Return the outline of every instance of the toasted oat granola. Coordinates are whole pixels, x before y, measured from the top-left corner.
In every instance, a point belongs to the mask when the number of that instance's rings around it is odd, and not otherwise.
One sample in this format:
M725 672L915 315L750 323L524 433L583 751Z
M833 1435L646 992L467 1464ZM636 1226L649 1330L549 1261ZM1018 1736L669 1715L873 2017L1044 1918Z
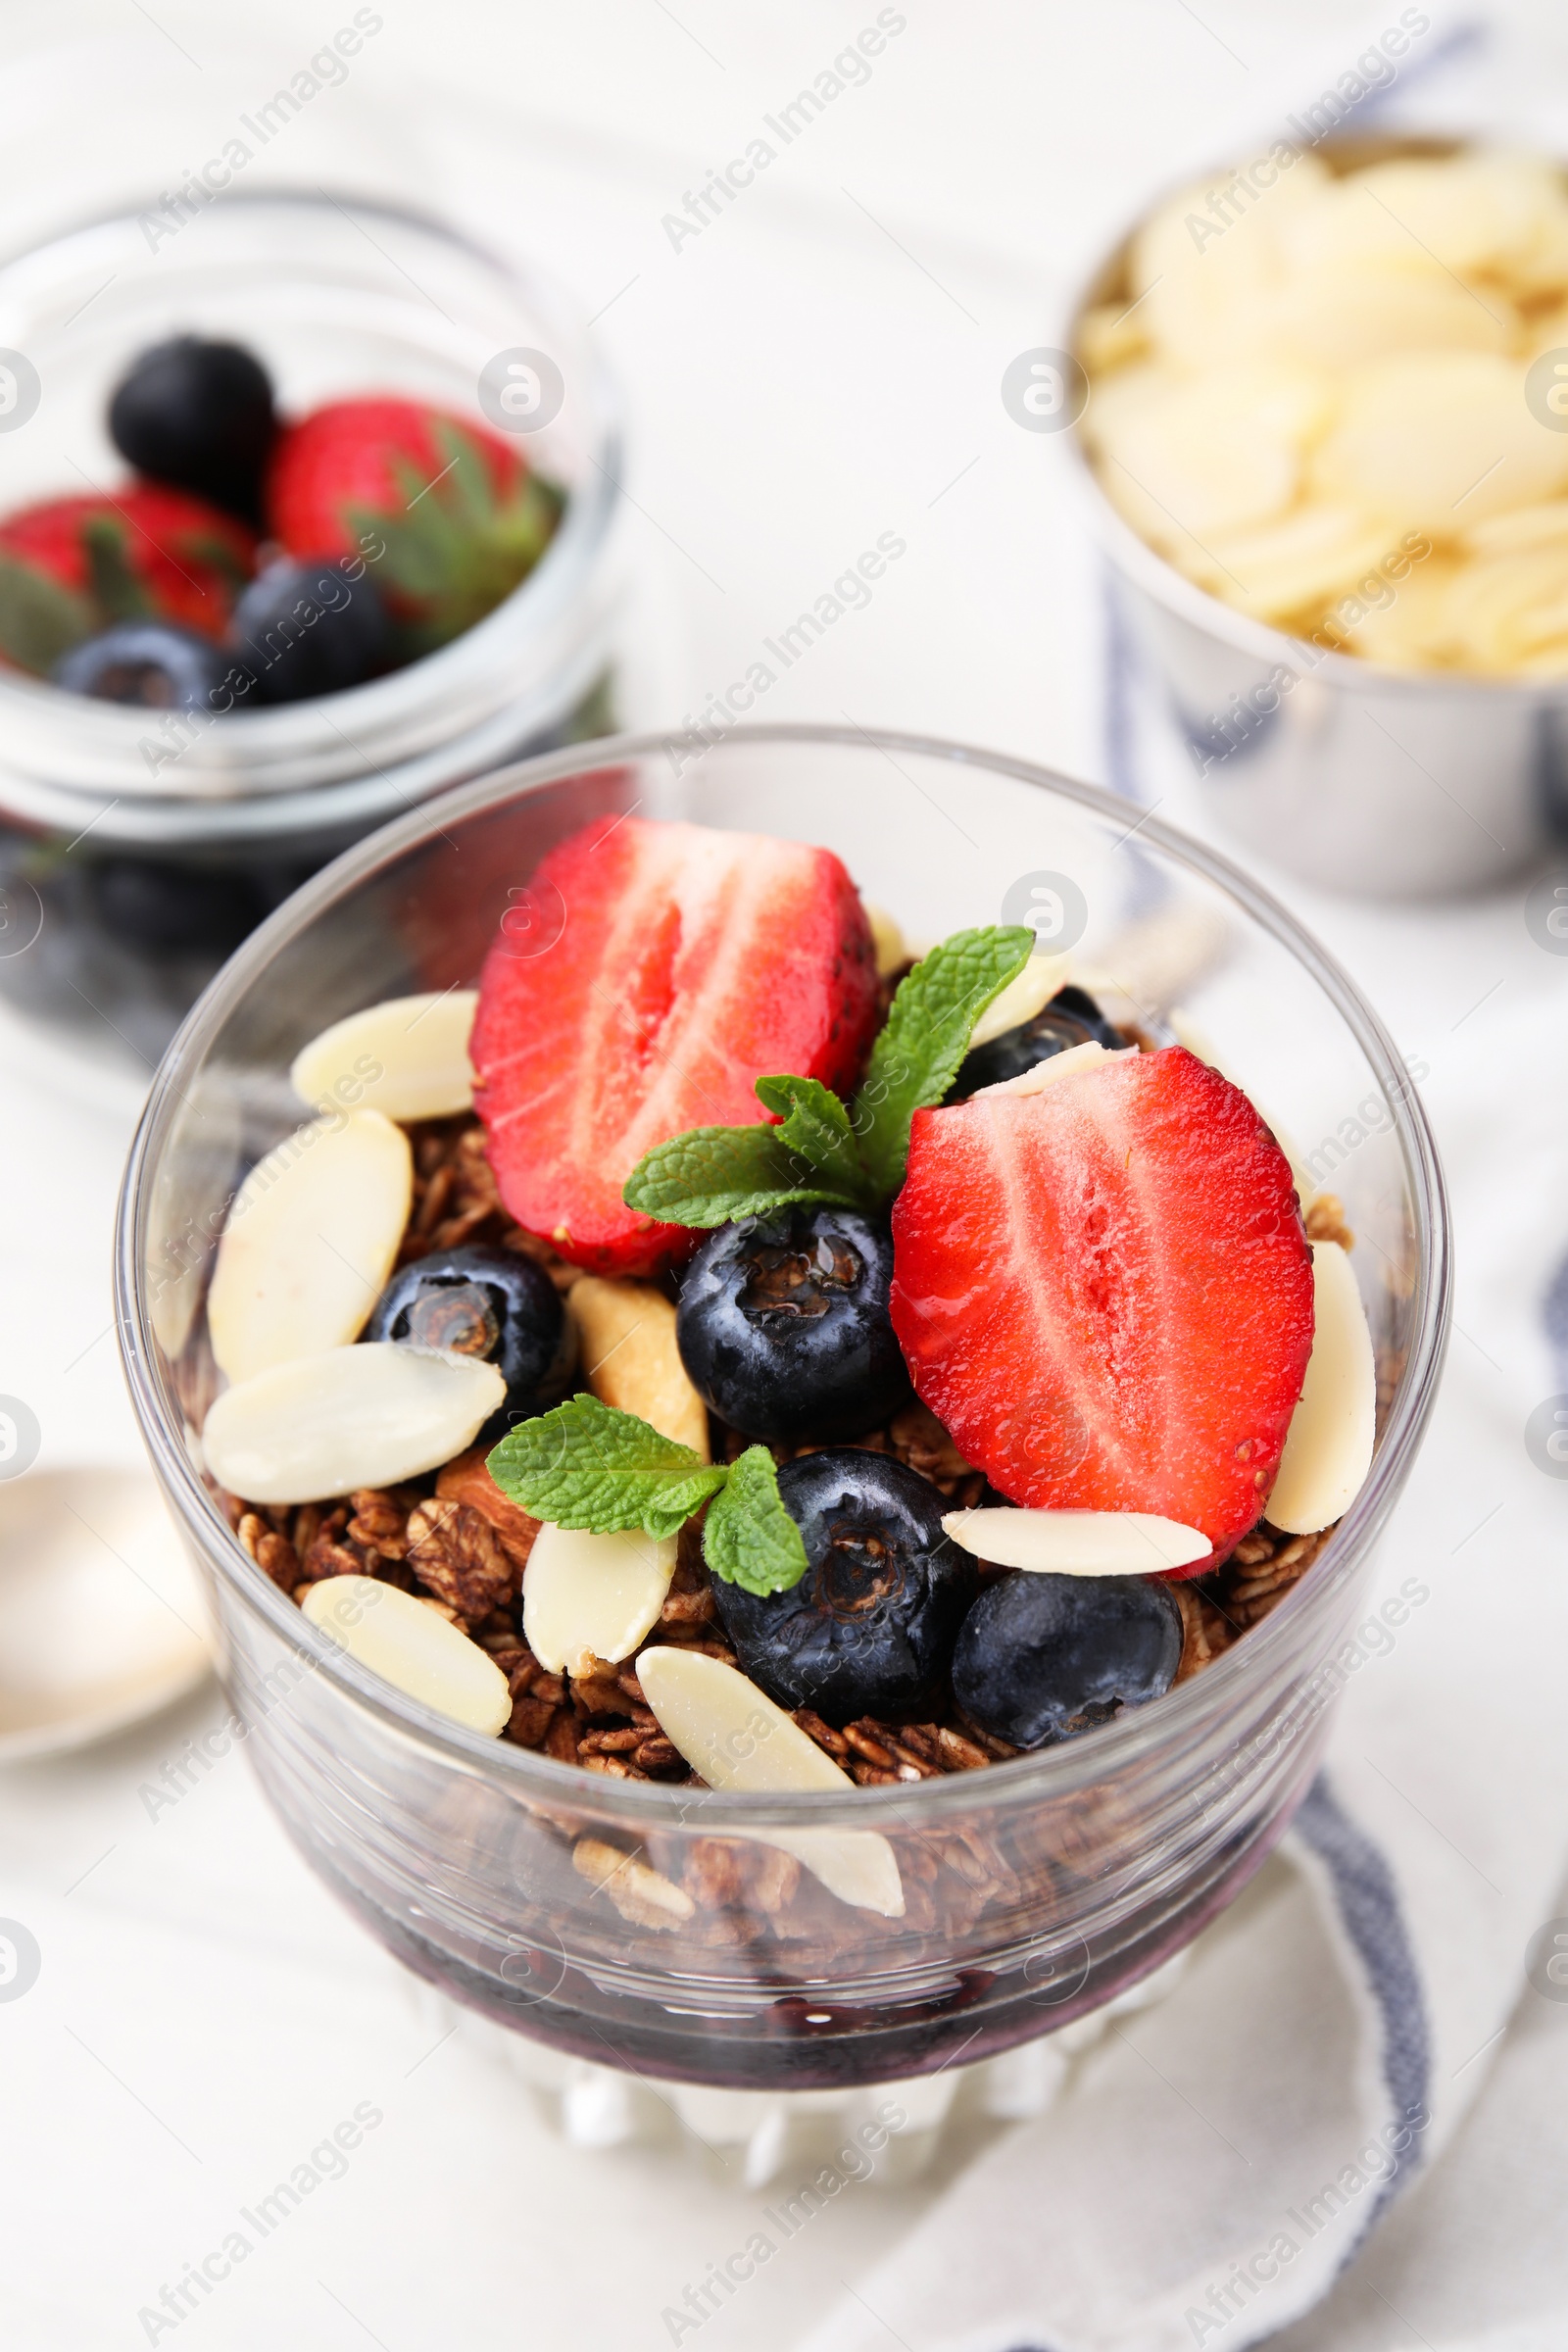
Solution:
M546 1672L518 1631L517 1604L537 1523L497 1489L478 1446L422 1480L298 1506L259 1505L220 1495L240 1544L296 1602L318 1580L350 1573L378 1578L421 1598L487 1650L507 1677L514 1703L504 1738L604 1777L700 1786L644 1702L633 1663L597 1662L588 1677ZM510 1218L500 1200L478 1120L465 1114L413 1126L414 1199L399 1264L468 1242L516 1250L541 1264L564 1294L582 1272ZM1172 1587L1186 1634L1176 1680L1188 1680L1270 1611L1317 1556L1330 1535L1286 1536L1262 1522L1219 1568ZM795 1720L858 1786L893 1786L984 1768L1021 1752L968 1721L953 1703L939 1720L892 1725L866 1716L836 1731L806 1707ZM857 1445L899 1460L934 1484L958 1508L998 1499L927 1407L913 1400ZM721 1635L696 1520L682 1530L677 1566L656 1635L659 1642L699 1648L732 1666L737 1660ZM1320 1195L1306 1222L1313 1239L1350 1242L1339 1200ZM749 1441L715 1420L710 1425L714 1460L734 1460ZM771 1448L779 1465L817 1448L783 1445ZM978 1563L982 1579L1000 1572Z

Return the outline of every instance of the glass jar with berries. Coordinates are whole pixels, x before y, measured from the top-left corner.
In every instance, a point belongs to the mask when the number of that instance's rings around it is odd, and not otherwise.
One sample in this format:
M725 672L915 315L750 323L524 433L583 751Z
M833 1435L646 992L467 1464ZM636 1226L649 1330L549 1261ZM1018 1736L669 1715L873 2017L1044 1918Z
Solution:
M570 303L434 220L317 194L238 191L174 220L129 211L32 249L0 270L0 999L147 1067L224 956L306 877L380 822L499 760L587 738L629 714L644 691L631 665L633 577L621 544L620 443L615 392Z

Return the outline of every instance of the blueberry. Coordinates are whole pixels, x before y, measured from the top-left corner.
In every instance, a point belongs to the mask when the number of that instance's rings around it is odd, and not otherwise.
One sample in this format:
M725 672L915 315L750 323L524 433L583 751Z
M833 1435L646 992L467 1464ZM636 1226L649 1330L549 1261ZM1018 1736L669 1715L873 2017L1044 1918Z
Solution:
M244 874L130 857L112 857L90 868L92 909L105 932L116 942L153 955L198 954L221 959L233 951L270 909Z
M680 1354L693 1383L718 1417L749 1436L769 1441L849 1439L880 1425L909 1395L909 1380L887 1311L894 1257L888 1226L840 1208L801 1206L720 1227L700 1248L682 1279L676 1330Z
M264 466L277 428L269 375L256 359L239 345L183 335L147 350L132 364L111 398L108 426L117 449L137 470L155 480L192 491L259 526Z
M137 621L118 624L74 646L52 666L51 682L69 692L124 705L163 710L212 710L217 692L229 671L229 658L210 640L163 622Z
M576 1359L575 1337L554 1284L543 1268L518 1252L465 1247L431 1252L397 1271L380 1297L367 1329L367 1337L475 1355L494 1362L507 1382L506 1400L478 1434L477 1444L493 1444L514 1424L550 1409L568 1393Z
M241 595L233 616L231 639L243 663L255 679L256 699L263 703L287 703L352 688L387 665L392 638L383 603L360 564L340 561L281 562L270 565Z
M803 1580L785 1592L760 1596L715 1579L713 1590L719 1615L744 1671L784 1706L808 1706L835 1726L865 1716L908 1720L932 1713L945 1694L952 1646L975 1592L977 1572L972 1557L944 1535L941 1523L948 1501L932 1484L895 1459L844 1446L807 1454L778 1472L779 1495L802 1532L808 1563Z
M1167 1691L1174 1678L1183 1643L1182 1615L1167 1583L1135 1577L1080 1577L1013 1571L989 1583L965 1619L953 1659L953 1688L960 1706L981 1728L1017 1746L1030 1748L1074 1736L1109 1719L1122 1707L1141 1704Z
M1015 1077L1054 1054L1084 1043L1098 1042L1110 1051L1119 1051L1128 1043L1083 989L1070 985L1063 987L1031 1020L1004 1032L965 1055L946 1102L961 1102L983 1087Z

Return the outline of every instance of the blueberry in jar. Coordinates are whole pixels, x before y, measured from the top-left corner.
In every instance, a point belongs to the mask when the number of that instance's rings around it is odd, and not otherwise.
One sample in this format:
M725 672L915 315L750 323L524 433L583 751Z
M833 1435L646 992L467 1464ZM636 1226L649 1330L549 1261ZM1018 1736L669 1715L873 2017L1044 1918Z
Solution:
M531 1259L514 1252L471 1246L434 1251L397 1270L383 1292L367 1327L366 1338L478 1356L497 1365L508 1385L505 1400L477 1435L476 1444L492 1445L515 1423L545 1412L568 1394L576 1359L575 1334L549 1274Z
M848 1439L879 1426L909 1395L908 1375L888 1314L894 1251L888 1226L854 1211L820 1205L795 1207L718 1227L700 1248L682 1278L677 1323L677 1345L689 1378L718 1418L750 1437L766 1441Z
M1167 1691L1174 1679L1183 1644L1182 1613L1166 1582L1137 1577L1084 1577L1015 1571L990 1582L965 1618L953 1658L953 1689L960 1708L982 1729L1019 1747L1030 1748L1070 1738Z
M156 710L215 710L230 660L213 641L166 622L145 620L120 623L74 645L53 664L50 681L68 692L123 705Z
M270 378L261 364L240 345L183 334L144 352L127 370L111 398L108 426L117 449L136 469L151 479L197 493L256 525L261 521L263 472L277 428Z
M841 1446L805 1455L778 1471L778 1494L803 1535L808 1564L804 1578L785 1591L760 1595L715 1579L713 1592L721 1621L743 1671L783 1706L808 1706L836 1727L864 1716L906 1721L931 1713L945 1698L953 1644L974 1595L978 1574L972 1557L945 1536L941 1521L948 1501L934 1485L896 1460L862 1449Z
M255 703L279 704L341 691L361 683L386 666L392 654L390 625L380 597L358 561L279 562L269 566L243 593L234 611L231 635L240 662L253 680Z
M1057 1054L1093 1041L1111 1051L1121 1051L1128 1042L1102 1012L1092 997L1080 987L1064 985L1031 1020L1004 1032L966 1054L945 1101L952 1103L965 1100L981 1088L1016 1077Z

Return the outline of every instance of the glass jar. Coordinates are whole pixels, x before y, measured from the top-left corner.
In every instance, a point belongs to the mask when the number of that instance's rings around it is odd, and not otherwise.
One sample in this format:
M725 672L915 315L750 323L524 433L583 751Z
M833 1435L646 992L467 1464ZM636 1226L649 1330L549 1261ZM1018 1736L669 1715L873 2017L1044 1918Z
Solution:
M518 272L435 220L318 193L232 190L217 201L128 212L63 236L0 267L0 355L20 353L38 375L38 405L18 428L0 431L0 508L116 486L125 468L107 438L107 399L127 362L145 347L183 330L232 338L254 349L270 369L285 416L351 394L382 392L438 403L482 420L477 379L499 354L542 351L561 372L560 411L522 443L528 462L568 493L563 521L535 571L478 625L406 668L342 693L200 721L71 696L18 671L0 671L0 998L152 1061L223 957L302 881L363 834L462 777L625 723L621 701L630 577L621 532L619 421L612 384L570 304L544 279Z
M120 1325L132 1396L161 1483L214 1595L225 1679L265 1788L305 1856L381 1940L428 1980L559 2051L668 2080L766 2090L868 2083L981 2060L1104 2004L1176 1953L1245 1884L1284 1831L1318 1763L1339 1688L1333 1662L1363 1596L1373 1544L1405 1480L1434 1397L1447 1316L1448 1250L1441 1177L1424 1118L1390 1038L1349 980L1284 911L1225 861L1103 793L978 750L855 731L780 727L628 740L538 760L464 788L390 826L309 884L242 948L191 1016L156 1081L125 1177L117 1259ZM630 810L785 836L835 848L866 895L926 938L1034 905L1153 1032L1195 1021L1285 1133L1331 1139L1353 1108L1365 1139L1335 1172L1382 1371L1376 1460L1362 1490L1311 1571L1234 1646L1165 1696L1065 1744L941 1780L774 1800L603 1778L441 1721L333 1649L235 1543L199 1474L199 1428L215 1384L201 1305L217 1235L245 1171L297 1121L284 1077L295 1050L330 1020L389 995L471 984L502 913L523 907L539 857L569 830ZM763 1891L774 1838L796 1848L847 1834L886 1839L906 1896L901 1919L819 1897L778 1915ZM737 1892L721 1916L695 1899L713 1838L729 1841Z

